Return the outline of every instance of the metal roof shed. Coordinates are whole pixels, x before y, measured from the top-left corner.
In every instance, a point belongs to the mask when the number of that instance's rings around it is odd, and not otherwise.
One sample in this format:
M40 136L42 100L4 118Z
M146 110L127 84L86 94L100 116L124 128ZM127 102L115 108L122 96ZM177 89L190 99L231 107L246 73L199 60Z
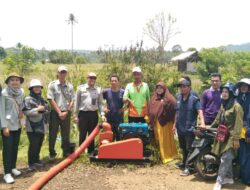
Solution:
M192 72L196 72L196 71L194 67L193 62L196 62L200 60L199 55L198 57L198 52L196 51L186 51L188 52L184 52L175 57L172 58L171 61L179 63L178 64L178 71L185 72L185 71Z

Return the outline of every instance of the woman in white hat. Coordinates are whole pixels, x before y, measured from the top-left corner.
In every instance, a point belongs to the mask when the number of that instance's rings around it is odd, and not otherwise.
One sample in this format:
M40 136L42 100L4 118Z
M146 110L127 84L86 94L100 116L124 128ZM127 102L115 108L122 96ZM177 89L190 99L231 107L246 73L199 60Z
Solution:
M8 85L2 92L2 95L4 99L5 109L5 113L6 125L2 126L2 130L1 135L2 133L3 147L3 154L4 176L3 178L6 183L14 183L14 179L13 179L12 175L17 176L21 175L20 171L16 169L16 164L18 151L18 147L21 133L21 119L23 118L23 114L21 108L22 108L23 98L24 97L23 90L20 85L24 82L24 78L15 73L11 73L4 82Z
M250 79L246 78L242 78L237 84L238 91L239 93L237 99L238 103L241 105L244 112L243 121L243 125L240 142L239 158L240 164L240 177L243 183L248 184L250 184Z
M28 171L32 171L37 168L35 167L39 167L43 166L43 164L40 160L39 154L40 154L41 147L44 139L46 119L49 111L49 108L46 101L43 99L41 95L43 86L39 79L32 79L29 86L30 94L25 98L24 103L23 111L26 116L26 130L29 141L28 156Z

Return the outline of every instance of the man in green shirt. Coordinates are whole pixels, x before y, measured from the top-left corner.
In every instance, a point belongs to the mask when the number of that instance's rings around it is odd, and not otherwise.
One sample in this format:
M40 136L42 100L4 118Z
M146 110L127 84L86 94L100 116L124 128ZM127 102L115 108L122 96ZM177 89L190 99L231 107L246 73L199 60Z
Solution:
M128 103L128 117L129 123L135 122L136 123L145 123L145 119L144 118L147 114L147 109L150 96L148 84L144 82L142 82L142 72L140 68L138 67L134 67L133 70L133 75L134 81L126 86L123 98L124 103Z

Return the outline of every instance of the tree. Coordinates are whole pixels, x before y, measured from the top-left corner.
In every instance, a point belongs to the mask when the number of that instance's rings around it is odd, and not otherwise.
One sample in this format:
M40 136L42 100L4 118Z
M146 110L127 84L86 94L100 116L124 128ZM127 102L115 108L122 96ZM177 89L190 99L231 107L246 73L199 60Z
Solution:
M77 56L76 59L76 64L85 64L86 62L86 60L84 56Z
M233 52L227 51L223 48L212 48L208 49L204 49L199 52L199 57L201 57L201 61L199 61L196 65L197 72L203 84L202 88L207 88L210 84L209 77L211 73L213 73L218 72L222 74L222 82L224 83L228 81L235 82L236 82L240 79L245 77L249 77L250 73L250 53L248 52Z
M70 13L69 17L68 21L67 19L68 24L71 24L71 46L72 44L71 48L72 54L72 59L73 57L73 27L76 22L77 24L77 21L75 17L72 13Z
M71 63L72 59L72 55L70 51L61 50L55 51L57 50L52 50L54 51L50 51L49 54L49 58L51 63L62 64Z
M175 44L172 48L172 52L176 53L180 53L183 52L182 48L178 43L176 46Z
M46 47L43 47L39 52L39 58L41 61L41 63L45 64L47 59L48 59L48 57L49 51L44 48Z
M176 22L177 22L176 18L172 17L171 14L166 15L164 12L160 12L160 13L155 16L155 17L151 19L146 23L146 27L144 29L145 34L152 40L156 43L157 43L159 52L163 55L165 46L166 46L170 39L174 37L175 35L179 33L178 29L176 27Z
M16 48L21 49L23 46L19 41L16 46Z
M8 66L8 70L12 71L16 71L22 74L28 73L32 69L32 65L35 63L36 59L36 53L34 49L27 46L26 46L20 45L22 46L17 46L19 50L19 51L13 53L7 56L2 62Z
M132 67L136 66L140 66L143 72L143 80L148 83L151 92L153 92L156 84L160 81L165 81L169 89L173 93L175 93L177 88L175 87L181 74L173 70L168 70L166 66L162 64L158 66L159 60L159 52L155 48L151 49L143 49L143 41L135 43L137 45L132 45L128 48L121 49L115 50L113 48L108 50L99 50L99 54L103 55L103 58L107 64L104 66L98 75L101 79L106 79L101 81L103 86L109 86L109 79L110 75L114 73L118 75L120 79L121 84L124 88L127 83L131 82Z
M197 49L193 47L191 47L186 50L188 51L197 51Z
M227 60L224 66L220 68L220 71L223 77L222 76L223 82L229 81L234 82L240 81L239 80L242 78L249 78L250 74L250 53L248 52L228 52L227 55Z
M227 61L228 57L228 53L223 49L219 48L208 48L210 49L205 49L201 50L198 54L201 59L201 61L197 62L195 66L200 79L201 79L203 85L202 88L207 88L210 84L209 77L211 73L216 73L220 72L220 67L224 66Z
M0 60L4 59L7 55L7 54L4 48L2 47L0 47Z

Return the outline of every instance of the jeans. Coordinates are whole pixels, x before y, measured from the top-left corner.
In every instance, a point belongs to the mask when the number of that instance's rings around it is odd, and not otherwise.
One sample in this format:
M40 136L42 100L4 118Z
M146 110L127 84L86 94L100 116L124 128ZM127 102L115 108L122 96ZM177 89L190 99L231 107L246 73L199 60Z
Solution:
M10 131L10 135L7 137L3 135L3 131L1 131L2 133L3 147L3 151L2 153L3 157L4 173L6 174L10 174L12 169L16 168L16 164L18 152L19 140L20 142L21 129L20 129L16 131Z
M225 178L233 179L233 167L232 162L234 158L235 157L232 149L230 149L228 150L222 154L220 160L221 158L220 168L219 166L218 176L216 181L221 184L224 182Z

